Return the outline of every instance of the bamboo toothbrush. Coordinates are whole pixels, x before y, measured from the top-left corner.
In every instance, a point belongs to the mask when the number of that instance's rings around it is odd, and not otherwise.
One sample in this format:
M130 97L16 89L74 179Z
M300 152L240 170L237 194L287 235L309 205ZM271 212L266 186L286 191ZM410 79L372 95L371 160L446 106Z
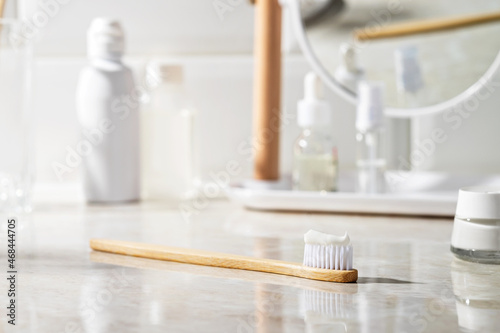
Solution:
M258 258L199 250L164 246L105 239L90 239L90 246L93 250L112 253L153 259L208 266L265 272L323 281L347 283L357 281L358 271L352 268L352 250L347 233L342 237L328 235L314 231L309 231L304 238L306 242L304 260L304 264L294 263L262 258Z
M354 30L354 38L360 41L363 40L369 40L389 38L418 34L435 32L453 29L499 21L500 21L500 12L492 12L462 16L456 17L431 19L411 22L398 23L373 29L360 29Z

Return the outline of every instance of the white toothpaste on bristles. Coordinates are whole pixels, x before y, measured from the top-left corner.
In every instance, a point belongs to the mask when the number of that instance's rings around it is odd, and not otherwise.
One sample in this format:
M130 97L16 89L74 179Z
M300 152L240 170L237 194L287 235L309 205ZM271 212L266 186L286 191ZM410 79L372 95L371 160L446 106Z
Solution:
M350 244L350 239L346 231L343 236L332 235L313 230L309 230L304 236L305 245L304 252L304 260L303 264L306 266L318 268L342 270L351 270L353 263L353 250Z

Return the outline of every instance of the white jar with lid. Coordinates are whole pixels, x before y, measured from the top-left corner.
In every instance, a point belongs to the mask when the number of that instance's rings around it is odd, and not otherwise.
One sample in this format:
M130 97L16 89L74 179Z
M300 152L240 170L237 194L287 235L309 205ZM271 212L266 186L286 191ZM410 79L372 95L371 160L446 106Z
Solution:
M458 257L462 259L475 262L500 264L500 189L496 188L480 187L467 187L460 189L459 193L451 243L451 251Z

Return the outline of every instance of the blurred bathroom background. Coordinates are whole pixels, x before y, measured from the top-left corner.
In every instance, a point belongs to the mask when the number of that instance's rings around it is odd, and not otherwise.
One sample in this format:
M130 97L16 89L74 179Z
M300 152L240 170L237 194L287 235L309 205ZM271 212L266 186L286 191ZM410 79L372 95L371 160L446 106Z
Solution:
M86 64L86 32L92 19L100 15L120 19L126 34L126 62L133 68L138 84L144 77L146 64L153 59L178 63L183 66L185 86L198 112L196 139L199 145L199 166L202 179L208 178L210 173L224 169L228 161L237 160L244 166L238 178L250 177L251 173L251 155L253 52L254 7L248 0L101 0L97 1L73 0L27 0L28 19L43 10L48 18L33 35L34 45L33 100L35 127L36 176L38 186L57 184L76 185L79 179L79 171L65 174L61 181L53 170L53 162L64 163L68 146L74 148L81 136L75 108L75 90L79 72ZM500 168L500 158L495 143L500 142L500 132L497 128L500 123L500 90L482 102L457 129L445 132L448 137L418 168L422 170L432 170L459 173L497 173ZM283 90L282 99L284 119L281 146L281 172L290 173L292 166L291 147L299 132L295 119L297 100L303 96L303 77L311 69L291 39L285 21L284 26ZM334 110L333 134L338 144L340 169L355 169L355 107L329 91L325 93ZM435 127L449 127L440 114L423 118L417 132L413 132L411 140L427 137ZM386 1L356 1L368 14L379 8L386 8ZM383 62L383 56L374 52L369 58L372 63ZM334 67L338 57L334 51L330 58ZM329 39L328 34L318 34L319 38ZM348 28L352 22L344 22Z

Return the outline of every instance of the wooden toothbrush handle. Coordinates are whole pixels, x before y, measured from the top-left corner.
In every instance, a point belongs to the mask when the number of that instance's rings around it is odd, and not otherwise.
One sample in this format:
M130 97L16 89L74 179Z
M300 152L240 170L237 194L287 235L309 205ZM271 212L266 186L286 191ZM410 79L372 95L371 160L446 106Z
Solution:
M116 240L98 239L90 239L90 246L93 250L137 257L169 261L199 265L228 268L264 272L332 282L355 282L357 279L357 270L334 270L314 268L297 263L293 263L276 260L221 253L192 249L172 247Z
M500 12L492 12L483 14L467 15L458 17L434 19L411 22L394 24L374 30L362 29L358 29L354 31L354 37L358 40L368 40L390 38L416 34L434 32L486 23L500 20Z

